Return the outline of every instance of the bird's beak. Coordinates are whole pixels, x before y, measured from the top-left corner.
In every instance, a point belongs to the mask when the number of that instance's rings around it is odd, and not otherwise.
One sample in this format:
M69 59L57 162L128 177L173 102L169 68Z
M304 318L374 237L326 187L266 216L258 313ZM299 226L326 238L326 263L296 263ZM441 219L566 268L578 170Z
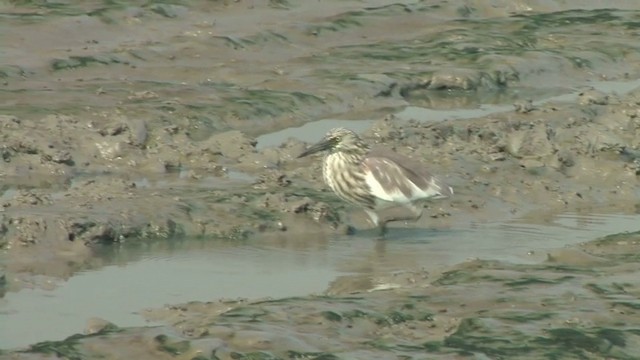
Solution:
M330 141L324 139L319 142L313 145L299 155L298 158L301 158L321 151L328 150L331 146L331 145Z

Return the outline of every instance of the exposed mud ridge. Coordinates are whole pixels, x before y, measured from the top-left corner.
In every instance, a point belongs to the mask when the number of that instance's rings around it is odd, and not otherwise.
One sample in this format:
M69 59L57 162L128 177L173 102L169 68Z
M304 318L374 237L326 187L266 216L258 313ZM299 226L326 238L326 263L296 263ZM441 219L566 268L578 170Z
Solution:
M106 244L134 240L188 236L214 237L229 240L242 239L255 232L288 230L288 217L303 213L313 220L339 227L339 217L335 210L321 200L331 197L308 188L295 188L279 168L280 158L289 158L302 149L302 143L290 148L268 149L259 153L255 149L255 141L236 131L221 133L199 142L193 141L180 126L161 127L148 133L144 124L119 119L100 125L69 117L52 116L35 123L11 117L4 122L3 174L6 179L1 218L2 246L10 255L6 263L7 271L66 276L86 260L92 244ZM246 172L245 178L230 179L229 169ZM51 263L61 261L71 268L51 271ZM154 178L164 175L166 183ZM32 184L23 179L34 179Z

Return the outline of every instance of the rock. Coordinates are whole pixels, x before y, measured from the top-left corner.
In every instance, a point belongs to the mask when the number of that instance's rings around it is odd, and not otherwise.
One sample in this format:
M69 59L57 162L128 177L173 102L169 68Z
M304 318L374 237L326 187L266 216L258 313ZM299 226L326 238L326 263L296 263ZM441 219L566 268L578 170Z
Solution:
M517 158L535 158L539 159L554 153L554 147L550 140L546 124L538 123L530 129L514 131L507 135L506 150L512 155Z
M144 147L147 141L149 136L147 127L145 121L140 119L135 119L133 120L128 120L127 125L129 132L129 143L134 146L140 147Z
M61 151L57 151L50 153L52 154L43 154L42 158L46 161L50 161L55 163L69 165L67 166L72 166L75 164L73 160L73 158L70 152L69 151L59 150Z
M434 73L431 78L427 87L429 90L472 90L478 88L482 74L476 70L457 69L453 70L441 70Z
M574 154L570 151L566 149L564 149L559 151L556 155L559 162L563 167L571 167L575 165L575 163Z
M528 99L529 100L519 101L513 104L514 106L514 111L518 113L528 113L534 110L535 108L533 104L532 100Z
M127 144L125 142L117 140L109 140L95 143L95 145L101 157L106 160L115 160L123 157L126 152L126 148Z
M106 330L115 329L118 327L116 325L108 321L101 318L93 317L88 320L85 329L84 333L88 335L97 334Z
M589 105L593 104L598 105L607 105L609 102L609 96L603 92L591 89L586 91L579 94L578 101L580 105Z
M488 159L491 161L502 161L506 160L506 154L502 152L497 152L495 153L491 153L487 155Z
M528 169L535 169L544 167L545 165L544 163L538 160L534 159L524 159L520 161L520 164L523 168Z

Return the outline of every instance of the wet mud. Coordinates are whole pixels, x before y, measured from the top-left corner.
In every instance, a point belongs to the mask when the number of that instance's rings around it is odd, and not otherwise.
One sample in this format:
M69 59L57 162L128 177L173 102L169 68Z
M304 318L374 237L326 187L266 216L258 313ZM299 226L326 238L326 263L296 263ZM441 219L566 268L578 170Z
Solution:
M135 355L139 358L222 359L324 359L363 358L378 359L401 358L413 359L462 358L484 356L491 358L635 359L640 349L640 329L635 321L640 285L637 275L640 238L638 232L611 235L573 248L551 251L546 261L532 265L520 265L498 261L471 260L433 274L416 269L379 278L375 288L355 292L328 288L331 295L254 301L194 301L146 311L144 315L150 319L160 319L169 326L137 328L122 328L101 319L90 320L86 335L77 335L62 341L39 343L8 358L40 358L47 355L69 358L102 357L117 358Z
M0 202L0 293L52 286L52 282L105 265L98 252L132 243L168 242L186 238L233 243L268 241L297 244L351 234L367 234L371 226L359 212L339 200L322 185L319 158L295 159L316 134L284 138L266 145L259 142L270 134L327 119L358 129L369 143L383 143L419 161L453 185L455 197L429 204L418 223L393 224L390 232L403 228L447 230L459 222L486 222L525 217L536 223L563 213L640 214L640 45L637 41L640 17L635 2L615 1L603 9L598 1L530 1L426 1L393 3L345 1L292 3L285 1L105 2L57 3L11 0L0 5L0 16L7 24L0 67L0 143L2 191ZM640 322L633 320L638 308L638 233L619 233L572 247L549 250L546 260L535 264L518 264L498 259L477 259L440 269L408 268L373 279L356 276L340 278L321 296L255 301L201 299L144 312L148 318L163 322L164 326L121 328L105 319L92 321L86 334L16 349L0 344L0 358L72 358L289 359L490 358L635 359L640 353ZM436 120L428 115L431 110L452 112Z

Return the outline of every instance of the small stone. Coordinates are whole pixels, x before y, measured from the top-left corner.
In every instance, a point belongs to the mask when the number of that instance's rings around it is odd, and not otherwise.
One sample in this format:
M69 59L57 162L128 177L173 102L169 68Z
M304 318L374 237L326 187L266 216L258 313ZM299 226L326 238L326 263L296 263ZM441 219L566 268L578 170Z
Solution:
M136 92L126 98L131 101L138 101L151 100L159 98L158 94L152 91L138 91L140 92Z
M533 104L532 100L528 99L529 100L520 101L513 104L515 112L520 113L528 113L534 110L535 108Z
M146 123L144 120L136 119L134 120L129 120L127 124L130 134L129 140L130 144L139 147L144 147L147 141L148 137L148 131Z
M51 161L61 164L65 164L70 166L74 165L74 162L71 154L67 151L60 151L58 152L57 152L51 156Z
M114 160L123 156L125 151L124 150L125 144L121 142L115 142L106 141L95 144L101 156L106 160Z
M544 163L538 160L532 159L525 159L520 161L520 166L521 166L526 169L533 169L540 168L544 167Z
M456 70L443 70L435 72L432 76L428 84L428 89L435 90L469 90L476 89L479 85L481 77L481 73L475 70L458 69Z
M287 230L287 226L281 221L278 221L277 224L277 228L282 231L286 231Z
M116 328L116 325L106 320L99 318L96 317L88 319L85 330L85 334L89 335L98 333L106 329L111 328Z
M607 105L609 102L609 96L602 92L598 91L594 89L591 89L586 91L579 94L579 105L588 105L592 104L599 105Z

